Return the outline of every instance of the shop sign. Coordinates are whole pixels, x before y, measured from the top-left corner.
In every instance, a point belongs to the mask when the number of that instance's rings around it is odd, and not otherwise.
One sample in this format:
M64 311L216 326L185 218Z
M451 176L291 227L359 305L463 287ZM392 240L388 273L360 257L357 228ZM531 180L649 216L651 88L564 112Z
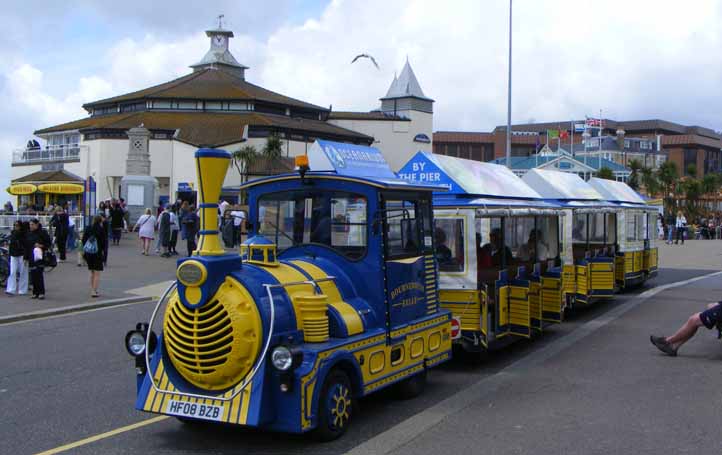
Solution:
M27 195L36 192L37 188L34 184L15 184L8 187L6 191L10 194L15 195Z
M46 184L40 184L37 189L45 193L70 195L73 194L82 194L84 191L84 187L82 184L64 183L50 183Z

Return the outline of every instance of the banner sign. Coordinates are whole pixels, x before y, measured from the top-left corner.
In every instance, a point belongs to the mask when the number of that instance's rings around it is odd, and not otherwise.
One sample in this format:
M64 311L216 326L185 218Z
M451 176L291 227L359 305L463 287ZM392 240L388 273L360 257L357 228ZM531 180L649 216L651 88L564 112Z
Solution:
M320 140L317 140L308 152L311 171L334 171L338 174L361 177L390 178L396 177L381 152L374 147Z

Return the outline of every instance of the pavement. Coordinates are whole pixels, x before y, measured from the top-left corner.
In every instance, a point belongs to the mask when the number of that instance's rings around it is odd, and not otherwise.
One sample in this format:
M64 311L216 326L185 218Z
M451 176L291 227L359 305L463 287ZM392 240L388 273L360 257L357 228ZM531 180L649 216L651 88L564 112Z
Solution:
M116 304L137 301L139 297L152 298L161 295L174 276L176 259L180 256L173 258L163 258L157 255L144 256L140 254L137 233L123 235L120 246L110 246L107 266L101 275L99 298L91 298L89 281L90 274L86 266L77 266L77 252L70 252L67 257L67 262L59 263L56 268L46 270L45 276L46 296L44 300L34 300L27 296L8 296L4 293L0 293L0 323L28 313L51 312L73 306L73 311L83 310L86 306L102 304Z
M135 383L133 362L123 348L123 334L137 322L148 318L154 303L146 302L0 325L0 365L0 405L9 412L0 413L0 453L27 454L38 453L109 454L143 453L174 454L241 454L250 453L295 454L382 453L407 454L483 452L499 454L534 453L719 453L722 445L718 439L722 393L717 385L722 368L722 346L713 333L703 330L674 359L660 354L648 341L649 333L671 333L688 315L701 309L707 301L718 300L722 289L722 275L708 276L722 269L722 241L689 241L683 246L660 246L661 275L645 288L569 314L569 319L532 342L519 342L476 363L456 359L431 371L426 392L415 400L397 401L385 391L363 399L350 431L338 441L320 445L304 437L273 434L233 427L209 426L190 428L172 418L158 418L134 410ZM138 263L146 266L162 259L150 257ZM154 285L150 279L131 289Z

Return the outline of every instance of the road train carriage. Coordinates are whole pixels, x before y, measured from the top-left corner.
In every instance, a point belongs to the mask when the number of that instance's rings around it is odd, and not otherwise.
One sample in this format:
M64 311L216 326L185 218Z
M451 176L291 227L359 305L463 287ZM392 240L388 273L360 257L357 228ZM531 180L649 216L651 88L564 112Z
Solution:
M427 369L449 359L451 350L451 314L438 306L436 262L433 253L431 193L439 188L396 179L377 149L320 141L298 160L299 172L248 182L250 237L242 246L241 253L226 253L220 245L217 228L217 202L231 155L221 150L200 149L196 154L201 220L198 248L191 257L178 260L177 280L159 301L148 324L141 323L126 336L126 347L136 359L138 387L136 409L175 416L186 422L209 420L297 434L314 430L320 439L330 440L346 432L357 398L393 385L400 395L409 397L422 392Z
M615 258L615 277L617 285L622 289L640 284L656 276L658 272L658 249L656 245L656 220L658 212L656 207L648 206L638 193L625 183L596 178L591 178L589 184L605 199L616 205L619 209L617 219L618 247Z
M615 286L614 259L618 241L617 228L617 214L619 209L615 204L605 201L599 193L585 181L575 174L559 171L532 169L523 176L522 180L545 198L555 200L562 206L567 214L563 219L562 236L566 240L563 255L564 294L568 304L587 304L599 299L612 298L616 290Z
M450 310L460 325L460 336L454 340L469 352L498 348L520 337L529 337L541 331L547 324L561 321L563 308L559 221L562 212L558 205L544 200L506 167L441 155L419 152L398 172L399 177L414 183L430 183L447 187L449 191L433 193L436 256L439 267L439 296L442 308Z

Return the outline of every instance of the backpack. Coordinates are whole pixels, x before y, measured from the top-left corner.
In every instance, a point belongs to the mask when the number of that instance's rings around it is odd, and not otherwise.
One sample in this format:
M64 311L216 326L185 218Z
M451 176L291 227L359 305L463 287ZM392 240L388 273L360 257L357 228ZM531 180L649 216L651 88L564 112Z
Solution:
M84 245L83 246L83 252L87 254L97 254L98 252L98 245L96 237L92 234L86 241Z

